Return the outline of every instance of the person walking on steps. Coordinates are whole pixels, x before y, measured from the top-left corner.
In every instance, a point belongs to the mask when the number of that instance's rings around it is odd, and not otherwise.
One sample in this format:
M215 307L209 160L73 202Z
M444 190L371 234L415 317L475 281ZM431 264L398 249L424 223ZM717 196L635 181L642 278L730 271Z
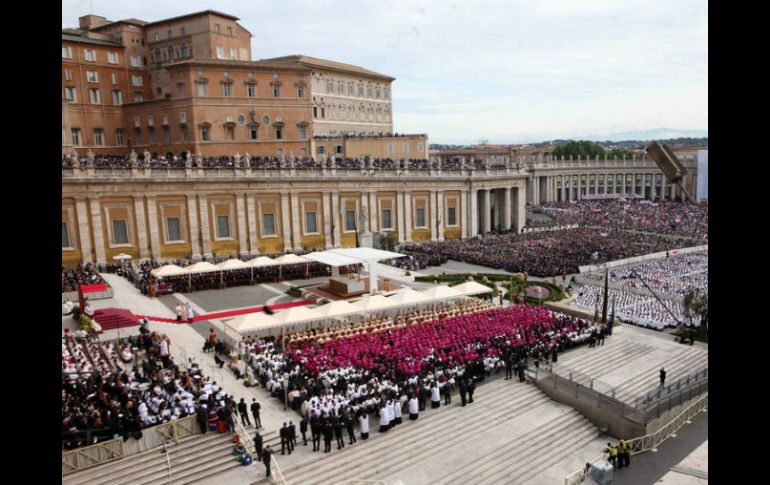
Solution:
M461 406L466 406L467 399L466 394L467 396L468 388L467 382L464 378L460 383L459 390L461 401Z
M259 432L257 431L254 437L254 444L257 457L259 461L262 461L263 449L263 438Z
M333 427L331 422L327 420L323 426L323 433L325 448L324 452L327 453L331 451L331 445L334 432Z
M261 428L260 411L260 405L256 400L256 398L253 398L253 401L250 407L251 407L251 411L252 415L254 418L254 423L257 428Z
M355 435L355 424L354 417L349 414L345 419L345 425L348 433L349 441L348 445L352 445L357 442Z
M311 421L310 425L314 452L320 450L320 446L322 426L318 415L314 414L311 417Z
M308 420L303 416L300 422L300 431L302 435L303 441L303 445L307 447L307 440L306 435L308 428Z
M271 477L271 469L270 469L272 454L273 456L273 451L269 445L267 445L262 454L263 465L264 464L266 468L266 477Z
M345 445L343 437L343 432L341 420L338 416L333 416L333 427L334 433L338 448L338 450L342 449Z
M475 385L472 379L469 383L468 388L468 393L469 399L468 403L473 403L473 394L475 390Z
M281 454L284 455L287 447L290 455L292 450L291 448L289 435L290 431L285 421L280 429L279 434L281 442Z
M666 372L664 368L661 368L660 373L660 385L661 387L665 386Z
M241 418L242 423L244 427L247 426L251 426L251 422L249 418L247 410L248 410L247 405L244 398L241 399L237 406L238 412Z

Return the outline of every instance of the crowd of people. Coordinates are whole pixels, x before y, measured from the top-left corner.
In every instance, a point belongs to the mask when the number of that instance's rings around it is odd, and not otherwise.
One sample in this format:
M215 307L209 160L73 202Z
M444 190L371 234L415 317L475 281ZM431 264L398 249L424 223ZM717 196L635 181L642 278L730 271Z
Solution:
M616 200L582 200L574 202L559 202L545 203L538 207L533 208L533 212L548 214L553 220L551 225L575 224L631 230L686 237L707 241L708 237L708 204L695 204L664 200L656 202L644 200L631 200L624 202Z
M708 294L708 253L695 253L694 254L672 255L665 259L659 259L639 264L615 268L609 271L610 282L633 288L645 288L640 276L653 291L671 295L685 296L690 290L698 290L702 293ZM586 273L582 276L598 283L604 280L604 272Z
M78 286L83 285L103 284L106 283L98 271L96 266L91 263L84 265L79 264L74 267L66 267L62 266L62 293L69 292L73 292L78 290Z
M659 330L676 327L678 322L661 304L657 299L651 296L628 291L610 288L608 299L613 310L619 320L639 326ZM584 285L578 291L578 295L569 305L591 311L595 311L598 302L599 308L601 308L604 290L602 286ZM677 319L684 320L684 308L679 300L666 300L666 306L673 312Z
M407 269L416 269L443 264L449 259L515 272L521 272L540 277L577 273L580 266L633 257L692 245L691 241L655 235L641 237L637 234L616 230L606 229L578 228L560 231L517 234L488 234L482 238L460 239L399 246L399 252L410 257L394 260L394 265Z

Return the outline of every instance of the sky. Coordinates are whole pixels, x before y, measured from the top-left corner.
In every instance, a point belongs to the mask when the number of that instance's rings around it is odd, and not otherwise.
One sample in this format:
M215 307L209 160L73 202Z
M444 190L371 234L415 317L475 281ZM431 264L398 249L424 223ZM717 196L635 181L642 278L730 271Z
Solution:
M431 143L522 143L661 128L708 131L708 0L370 0L348 1L326 0L234 0L170 2L143 0L62 0L62 27L77 27L77 17L91 13L113 20L135 17L149 22L212 8L241 18L239 23L252 33L252 54L255 59L301 54L352 64L395 77L392 91L395 132L428 134Z

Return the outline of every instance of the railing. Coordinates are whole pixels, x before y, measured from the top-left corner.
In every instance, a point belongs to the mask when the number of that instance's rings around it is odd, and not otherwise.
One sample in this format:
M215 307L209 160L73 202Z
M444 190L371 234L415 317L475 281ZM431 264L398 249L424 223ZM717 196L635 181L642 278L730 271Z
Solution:
M272 463L271 467L274 467L274 472L273 474L276 479L276 481L282 485L288 485L283 474L274 455L271 455L271 463Z
M196 434L196 416L188 416L188 417L162 424L151 428L164 442L170 437L176 444L183 438Z
M691 422L691 419L699 413L705 411L708 406L708 394L706 394L695 401L667 424L656 432L640 437L629 440L628 442L631 448L631 454L636 454L648 451L656 451L658 446L670 437L674 435L683 425ZM564 485L575 485L581 483L585 480L588 469L581 467L580 469L573 472L565 478ZM592 463L605 457L603 454L588 463Z
M81 448L76 449L62 453L62 476L122 458L124 455L123 438L121 437L112 440Z

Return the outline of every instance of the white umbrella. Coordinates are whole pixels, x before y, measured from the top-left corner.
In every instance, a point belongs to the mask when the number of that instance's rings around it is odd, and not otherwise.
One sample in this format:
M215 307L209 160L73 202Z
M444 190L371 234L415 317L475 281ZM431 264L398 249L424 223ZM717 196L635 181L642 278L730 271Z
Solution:
M406 288L405 290L400 291L387 299L391 300L391 301L400 305L406 305L422 303L430 300L430 298L422 293L414 290L410 288Z
M399 305L390 299L385 297L381 295L375 295L359 300L355 305L360 309L366 311L371 311L384 309Z
M118 260L122 262L123 261L132 259L132 256L124 253L121 253L113 257L113 260Z
M169 264L153 270L151 272L154 276L159 278L173 276L178 276L187 274L187 271L185 269L173 264Z
M444 285L439 285L422 291L421 293L433 300L439 300L443 299L456 298L464 295L462 293L454 289Z
M218 271L221 269L216 266L208 262L202 261L185 268L186 273L202 273L209 272Z
M244 262L238 259L233 258L223 262L216 265L220 270L227 271L234 270L243 269L248 267L247 263Z
M473 281L469 281L452 287L452 289L461 293L465 295L473 295L493 292L492 288L477 282Z

